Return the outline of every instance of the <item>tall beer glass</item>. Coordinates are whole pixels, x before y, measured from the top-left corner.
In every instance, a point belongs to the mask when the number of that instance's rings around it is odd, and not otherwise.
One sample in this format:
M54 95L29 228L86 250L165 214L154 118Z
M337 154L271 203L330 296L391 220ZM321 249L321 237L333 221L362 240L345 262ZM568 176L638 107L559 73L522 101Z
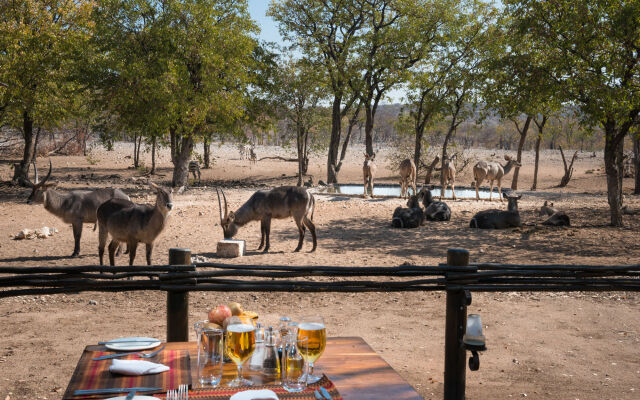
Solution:
M316 316L303 318L298 325L298 338L307 337L307 349L300 349L301 355L308 364L307 375L307 383L314 383L320 380L322 376L314 375L313 372L314 364L324 351L326 344L326 331L324 322L322 317Z
M246 317L234 317L231 318L227 327L225 342L226 355L237 365L238 373L237 378L230 382L228 386L236 387L241 386L253 385L252 381L243 378L243 372L242 368L245 361L250 358L255 349L255 327L253 319Z

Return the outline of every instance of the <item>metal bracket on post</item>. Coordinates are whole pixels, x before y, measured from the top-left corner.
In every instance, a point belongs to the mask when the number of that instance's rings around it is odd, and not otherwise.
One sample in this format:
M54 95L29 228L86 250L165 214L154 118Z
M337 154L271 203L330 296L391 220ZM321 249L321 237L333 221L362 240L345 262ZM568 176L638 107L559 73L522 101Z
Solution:
M188 309L189 291L167 291L167 342L188 342ZM190 249L172 248L169 251L169 265L191 265L191 253Z
M466 351L463 345L462 339L466 328L467 306L471 301L471 296L468 291L456 289L452 290L447 289L446 304L445 360L444 377L444 400L465 400L466 368ZM447 253L447 265L451 267L466 267L469 263L469 251L462 249L449 249ZM460 272L460 268L456 268L456 273Z

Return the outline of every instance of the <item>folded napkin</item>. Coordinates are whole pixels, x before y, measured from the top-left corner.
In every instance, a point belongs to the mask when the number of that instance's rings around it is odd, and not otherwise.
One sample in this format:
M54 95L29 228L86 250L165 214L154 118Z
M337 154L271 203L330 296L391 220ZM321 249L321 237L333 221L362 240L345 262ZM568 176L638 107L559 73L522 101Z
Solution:
M111 373L126 375L141 375L161 373L169 370L170 368L166 365L140 360L125 360L113 359L112 364L109 369Z
M237 393L231 396L230 400L279 400L275 392L270 390L264 389L262 390L248 390Z

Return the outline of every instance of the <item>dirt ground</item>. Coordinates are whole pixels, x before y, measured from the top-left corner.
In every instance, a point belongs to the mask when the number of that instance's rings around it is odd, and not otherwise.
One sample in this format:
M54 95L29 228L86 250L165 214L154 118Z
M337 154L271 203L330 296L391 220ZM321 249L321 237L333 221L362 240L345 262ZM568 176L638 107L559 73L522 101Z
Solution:
M507 205L466 200L448 201L453 213L451 222L430 224L415 230L397 230L390 227L392 210L405 202L399 199L369 199L316 195L315 221L318 232L318 251L309 254L310 240L306 241L301 253L292 253L298 240L295 225L289 220L273 221L270 254L256 252L260 237L258 222L241 228L238 238L247 240L248 256L228 263L295 265L393 266L408 263L431 266L445 261L447 247L469 248L472 261L512 263L623 264L638 263L640 215L626 216L624 228L610 228L602 154L580 153L573 179L566 189L555 188L563 173L559 152L544 151L537 192L519 191L524 195L519 204L525 227L501 231L477 231L467 228L471 216L479 210ZM467 373L467 398L472 399L640 399L640 293L512 293L475 293L468 313L481 313L489 350L482 354L480 371ZM0 399L60 399L84 346L98 341L129 335L165 337L165 294L160 292L106 293L89 292L76 295L29 296L0 299ZM443 392L445 293L299 294L197 292L190 295L190 321L204 319L209 308L233 300L260 314L260 321L274 325L280 316L323 315L330 336L361 336L426 399L441 399ZM232 209L239 207L256 188L295 183L296 163L261 160L255 166L240 158L234 146L213 147L216 165L203 172L202 183L175 197L175 206L166 229L157 240L153 258L154 264L166 264L169 247L187 247L201 259L215 259L215 243L222 238L214 185L224 186ZM27 191L4 184L0 188L0 265L35 266L97 264L97 233L85 224L80 257L72 259L73 239L71 228L38 205L26 205ZM113 186L123 188L135 201L151 203L154 198L142 171L129 169L131 147L118 143L114 153L95 148L90 157L53 157L53 178L62 190ZM538 225L542 220L534 210L549 199L572 217L572 227L552 229ZM362 148L353 147L340 175L341 182L361 183ZM47 239L13 240L11 236L26 228L33 228L54 227L60 231ZM525 153L519 188L530 188L533 175L533 154ZM397 183L397 174L385 165L384 149L377 156L379 181ZM162 150L156 182L167 184L171 177L168 151ZM312 158L310 168L315 181L326 177L324 156ZM625 179L626 204L640 209L640 199L631 195L632 179ZM0 181L12 178L9 159L0 163ZM503 152L475 151L479 159L500 159ZM258 156L285 154L279 149L257 147ZM470 166L457 179L461 186L472 182ZM39 160L41 176L46 173L46 160ZM144 252L138 252L137 264L144 263ZM504 187L510 186L512 174L505 178ZM127 263L124 255L116 261L121 265ZM150 164L148 153L143 162Z

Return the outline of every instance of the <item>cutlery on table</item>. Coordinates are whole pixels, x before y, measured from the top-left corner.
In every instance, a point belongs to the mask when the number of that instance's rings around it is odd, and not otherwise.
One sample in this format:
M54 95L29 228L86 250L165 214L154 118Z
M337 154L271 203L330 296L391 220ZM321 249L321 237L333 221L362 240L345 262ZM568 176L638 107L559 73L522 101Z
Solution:
M188 400L188 386L184 384L181 385L180 384L178 389L177 396L178 394L177 400Z
M316 400L324 400L324 398L319 392L317 388L314 392L314 396Z
M127 396L126 396L125 400L133 400L134 397L136 393L136 390L131 390Z
M73 394L75 396L85 395L102 394L108 394L134 391L139 392L156 391L160 391L163 389L160 387L134 387L130 388L115 388L95 389L91 389L75 390Z
M109 359L125 356L130 355L136 355L141 358L151 358L158 354L160 352L166 347L164 346L163 346L159 349L149 353L133 352L121 353L110 355L101 356L93 359L91 359L95 361Z

